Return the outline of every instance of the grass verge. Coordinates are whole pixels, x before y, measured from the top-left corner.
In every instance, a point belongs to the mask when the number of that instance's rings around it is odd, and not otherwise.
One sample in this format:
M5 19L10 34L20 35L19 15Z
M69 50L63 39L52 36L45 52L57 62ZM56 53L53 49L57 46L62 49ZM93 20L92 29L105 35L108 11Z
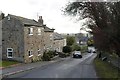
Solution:
M12 61L0 61L0 67L9 67L7 66L18 64L20 62Z
M120 80L120 74L120 69L117 68L109 63L105 61L100 60L102 59L96 58L95 58L94 62L97 74L98 77L101 78L119 78L118 80Z

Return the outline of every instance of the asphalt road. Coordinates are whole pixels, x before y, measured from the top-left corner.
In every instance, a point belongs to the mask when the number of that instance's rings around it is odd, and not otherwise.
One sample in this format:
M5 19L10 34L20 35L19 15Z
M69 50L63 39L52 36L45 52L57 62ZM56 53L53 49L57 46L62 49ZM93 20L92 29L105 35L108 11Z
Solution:
M96 56L96 54L91 54L89 53L85 55L84 54L83 58L78 59L70 57L68 58L64 58L64 60L60 62L58 62L51 64L45 66L39 67L35 69L27 71L12 75L8 76L8 78L97 78L95 70L93 64L92 65L93 60Z

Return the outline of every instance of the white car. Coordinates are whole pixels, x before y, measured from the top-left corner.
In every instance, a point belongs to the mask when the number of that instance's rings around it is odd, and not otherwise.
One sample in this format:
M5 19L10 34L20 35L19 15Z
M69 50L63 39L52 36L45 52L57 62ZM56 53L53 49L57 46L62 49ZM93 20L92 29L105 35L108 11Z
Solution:
M73 58L82 58L81 52L79 51L74 51L73 54Z

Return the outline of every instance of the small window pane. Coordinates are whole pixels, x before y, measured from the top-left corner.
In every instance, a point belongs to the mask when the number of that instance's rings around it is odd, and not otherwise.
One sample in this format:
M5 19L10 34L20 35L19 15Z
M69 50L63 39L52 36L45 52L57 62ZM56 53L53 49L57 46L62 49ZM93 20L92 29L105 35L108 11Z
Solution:
M12 52L8 52L8 56L11 57L12 57Z
M8 51L12 51L12 49L8 49Z
M33 34L33 28L28 28L28 34Z
M38 35L41 35L41 30L42 29L38 28Z

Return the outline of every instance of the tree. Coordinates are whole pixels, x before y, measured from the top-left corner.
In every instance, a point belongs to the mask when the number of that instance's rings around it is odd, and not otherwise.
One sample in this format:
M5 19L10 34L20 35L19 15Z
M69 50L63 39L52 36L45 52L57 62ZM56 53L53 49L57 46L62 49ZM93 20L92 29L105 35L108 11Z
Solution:
M67 44L68 46L72 46L74 44L75 40L75 38L71 36L67 36Z
M87 42L88 47L89 46L93 46L94 44L94 40L91 38L89 38Z
M4 12L3 14L2 12L0 15L0 20L2 20L5 16Z
M67 5L64 12L69 15L78 16L80 20L81 19L86 19L87 17L87 22L82 26L86 26L92 30L93 37L95 46L99 49L98 50L106 51L111 53L111 52L115 51L118 56L120 57L120 36L119 38L120 34L120 26L119 28L120 24L120 1L116 2L79 2L75 1L77 2L72 2Z
M81 49L81 47L77 44L73 44L72 46L72 50L75 51L80 51Z

